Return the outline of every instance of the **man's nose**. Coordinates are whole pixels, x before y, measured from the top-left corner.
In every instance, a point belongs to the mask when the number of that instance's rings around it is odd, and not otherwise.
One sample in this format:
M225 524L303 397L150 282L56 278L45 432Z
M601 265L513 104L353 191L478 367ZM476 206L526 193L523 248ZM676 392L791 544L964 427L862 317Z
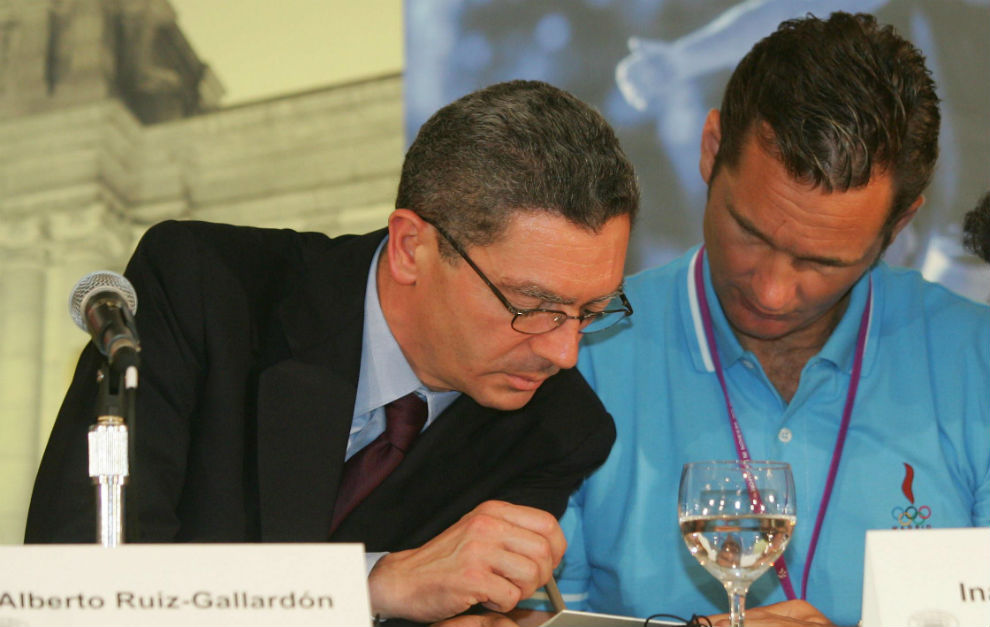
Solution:
M773 314L787 311L793 300L797 284L796 273L789 256L775 252L770 252L761 259L754 272L752 285L754 304L767 313Z
M530 341L532 350L539 356L549 361L561 369L569 369L576 365L578 354L578 347L581 337L579 321L572 319L567 319L562 325L551 331L533 336Z

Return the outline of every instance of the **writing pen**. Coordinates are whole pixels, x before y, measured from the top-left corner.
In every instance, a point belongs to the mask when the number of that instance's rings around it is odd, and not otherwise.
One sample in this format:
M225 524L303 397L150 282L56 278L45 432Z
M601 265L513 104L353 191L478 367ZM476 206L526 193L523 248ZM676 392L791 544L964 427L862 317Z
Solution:
M553 576L546 582L544 587L555 613L558 613L566 609L565 603Z

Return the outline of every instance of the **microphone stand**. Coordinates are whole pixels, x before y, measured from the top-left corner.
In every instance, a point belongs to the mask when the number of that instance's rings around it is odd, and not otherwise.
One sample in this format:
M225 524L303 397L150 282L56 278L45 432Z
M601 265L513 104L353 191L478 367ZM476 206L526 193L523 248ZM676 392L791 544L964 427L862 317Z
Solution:
M116 547L124 542L124 488L129 476L129 442L134 439L128 437L128 425L134 425L134 410L138 376L135 353L131 351L135 359L116 359L114 364L103 363L97 378L99 386L97 420L88 433L89 465L89 474L96 488L97 504L97 540L103 547Z

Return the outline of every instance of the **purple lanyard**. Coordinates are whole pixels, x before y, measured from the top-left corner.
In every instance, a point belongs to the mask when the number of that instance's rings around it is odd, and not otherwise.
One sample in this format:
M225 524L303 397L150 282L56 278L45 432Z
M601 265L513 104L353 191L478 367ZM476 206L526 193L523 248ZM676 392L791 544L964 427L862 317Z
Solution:
M821 529L829 503L846 437L859 382L872 304L872 279L870 279L867 301L861 318L849 387L827 478L810 544L802 578L801 599L806 599L808 577L816 549ZM704 286L703 269L704 245L695 255L694 281L705 333L715 371L722 390L737 453L740 460L747 461L751 459L739 424L730 400L715 341L713 327ZM796 597L785 560L782 555L773 565L788 599L793 601Z

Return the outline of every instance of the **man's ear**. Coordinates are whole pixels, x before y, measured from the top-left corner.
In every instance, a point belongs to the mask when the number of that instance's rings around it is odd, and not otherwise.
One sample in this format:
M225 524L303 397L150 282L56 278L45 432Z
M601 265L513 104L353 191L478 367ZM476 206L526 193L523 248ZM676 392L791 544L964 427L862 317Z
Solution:
M710 184L716 157L719 149L721 137L720 113L717 109L713 109L708 112L703 128L701 142L701 154L699 166L701 175L706 184Z
M413 211L406 209L397 209L389 216L388 223L389 238L386 247L387 272L395 282L404 285L414 285L422 268L424 246L433 242L426 223Z
M910 222L924 203L925 199L924 195L919 195L919 196L895 223L891 232L891 241L893 241L897 236Z

